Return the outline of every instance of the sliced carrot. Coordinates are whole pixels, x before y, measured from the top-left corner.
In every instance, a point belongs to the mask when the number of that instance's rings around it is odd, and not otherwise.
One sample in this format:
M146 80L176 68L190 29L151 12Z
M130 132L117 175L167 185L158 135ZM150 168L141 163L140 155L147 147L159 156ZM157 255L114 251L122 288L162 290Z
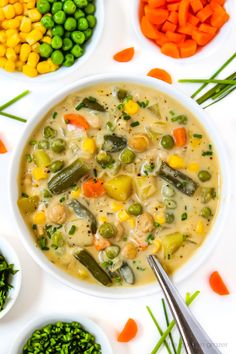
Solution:
M179 20L179 25L181 26L185 26L187 22L188 16L189 7L190 3L190 0L181 0L179 8L178 18Z
M123 329L119 335L118 334L117 341L120 342L128 342L134 338L135 338L136 334L137 334L138 328L137 323L132 319L128 319L128 320L125 325Z
M0 154L2 154L7 153L7 149L5 145L1 139L0 142Z
M149 0L148 2L149 6L153 8L157 8L165 5L166 4L166 0Z
M70 113L72 114L65 114L64 117L65 121L68 123L78 127L82 129L88 130L90 126L86 119L82 116L78 114Z
M172 23L168 21L167 21L163 24L162 28L162 32L168 32L166 31L174 32L175 32L175 31L177 27L177 25Z
M192 24L193 26L197 26L197 25L200 21L197 17L191 14L189 14L188 19L188 23Z
M209 281L211 289L215 292L220 295L228 295L229 293L229 291L224 282L218 271L214 271L210 276Z
M202 3L200 0L191 0L190 4L192 9L194 13L196 13L202 9L203 8L203 4Z
M171 76L166 70L157 68L155 68L151 69L148 73L147 76L150 76L157 79L167 82L167 83L172 84L172 78Z
M200 19L201 22L205 22L213 13L213 11L210 5L205 6L202 10L201 10L198 12L196 16Z
M180 3L178 2L179 3L169 4L167 5L167 9L170 11L178 11Z
M211 26L218 28L222 27L228 20L229 19L229 15L226 12L223 7L219 6L217 6L214 10L214 11L211 17L210 22Z
M168 43L164 43L161 48L161 52L166 55L174 58L179 58L180 56L179 50L177 45L176 44L171 42L166 42Z
M177 25L178 21L178 15L176 11L171 11L169 17L167 19L168 21Z
M94 241L95 242L93 242L96 249L98 251L104 250L106 248L112 244L108 241L108 240L101 237L97 238L95 236Z
M186 25L178 28L178 32L183 34L190 35L191 37L194 28L195 28L192 24L188 23Z
M186 129L183 127L179 127L181 128L177 128L173 130L173 134L175 142L175 144L177 147L181 147L185 145L186 145L187 140L187 136Z
M143 16L141 20L141 28L142 32L147 38L152 39L156 39L158 37L157 30L154 25L149 22L146 16Z
M127 48L121 51L116 53L113 57L114 60L120 62L129 62L133 57L135 52L134 47L130 47L128 48Z
M199 46L203 46L210 42L214 37L214 34L213 34L202 32L198 30L193 30L192 37L196 42Z
M169 11L164 9L159 9L161 8L154 9L150 7L146 6L145 9L145 14L150 22L153 24L160 25L158 24L163 24L166 20L169 14Z
M189 57L194 55L196 53L197 49L197 44L194 40L190 39L188 39L183 42L179 43L180 55L183 58Z
M215 27L213 27L205 23L203 23L199 26L199 30L206 33L215 34L217 32L217 28Z
M176 33L168 31L166 33L166 37L168 38L170 42L179 43L184 40L185 40L185 35L183 34Z
M99 179L89 179L88 181L84 182L82 186L84 195L89 198L96 198L102 196L105 192L104 186L103 185L103 181Z
M155 41L159 46L161 46L166 43L170 41L169 40L162 32L158 31L158 35Z

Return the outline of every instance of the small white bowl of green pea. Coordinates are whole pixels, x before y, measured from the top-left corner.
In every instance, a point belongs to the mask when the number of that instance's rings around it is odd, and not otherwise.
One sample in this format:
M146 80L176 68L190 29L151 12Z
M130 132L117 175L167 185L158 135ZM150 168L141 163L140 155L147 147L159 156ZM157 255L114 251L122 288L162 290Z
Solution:
M58 347L62 350L67 347L69 354L72 350L72 348L77 350L76 352L81 353L86 352L86 350L90 349L89 353L94 354L112 354L113 352L107 337L101 328L93 321L81 315L76 314L56 314L46 315L33 320L25 326L10 349L9 354L22 354L24 348L24 353L29 353L40 352L46 352L46 349ZM35 348L39 351L34 351Z

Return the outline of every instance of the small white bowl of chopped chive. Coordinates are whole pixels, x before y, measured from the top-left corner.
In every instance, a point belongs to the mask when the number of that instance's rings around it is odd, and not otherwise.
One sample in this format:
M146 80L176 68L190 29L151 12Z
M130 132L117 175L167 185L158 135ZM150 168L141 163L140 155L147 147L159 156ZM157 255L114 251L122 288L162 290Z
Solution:
M0 236L0 319L4 317L10 310L13 306L18 296L20 290L21 284L21 279L22 277L21 272L21 268L19 259L14 249L6 239Z
M44 353L49 352L58 353L62 353L100 354L112 354L113 352L106 336L102 329L98 325L88 318L72 313L74 314L53 314L38 318L30 322L22 331L10 350L9 354Z

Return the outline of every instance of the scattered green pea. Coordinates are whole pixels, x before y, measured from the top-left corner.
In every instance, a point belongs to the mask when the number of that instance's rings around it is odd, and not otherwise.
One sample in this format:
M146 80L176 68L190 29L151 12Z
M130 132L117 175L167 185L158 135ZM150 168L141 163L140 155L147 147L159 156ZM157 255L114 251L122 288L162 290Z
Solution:
M94 14L96 7L95 9L95 5L90 3L90 4L87 5L84 9L85 13L88 15Z
M45 138L53 138L55 137L57 133L56 130L49 126L46 126L43 131L43 134Z
M201 182L205 182L210 180L211 178L211 174L206 170L201 170L200 172L199 170L198 177Z
M176 201L171 199L165 199L164 202L167 208L170 209L176 209L177 205Z
M75 3L78 8L83 8L87 7L88 3L88 0L74 0Z
M74 57L78 58L82 56L84 52L84 50L81 46L80 48L80 45L76 44L77 45L74 45L71 51L71 52L74 56Z
M173 223L175 219L175 215L172 213L166 213L165 216L165 220L167 224L169 224Z
M60 138L58 139L56 139L52 141L51 146L52 151L56 153L60 153L64 151L66 146L66 144L65 140L64 140Z
M87 19L85 18L79 18L78 21L78 29L82 31L86 30L87 28L88 30L89 25Z
M51 11L53 15L59 11L63 10L62 9L62 2L57 2L59 1L55 2L54 2L52 6Z
M92 15L88 15L87 18L88 24L90 28L94 28L96 25L96 17Z
M168 150L172 149L174 146L174 140L172 136L170 135L164 135L161 140L161 143L162 147Z
M52 35L54 36L58 36L62 37L64 34L64 29L62 25L56 25L52 30Z
M63 45L62 47L63 51L67 51L71 49L73 47L73 43L71 39L69 38L64 38L63 41Z
M73 41L77 44L83 44L85 40L85 34L83 32L79 31L74 31L73 33L72 31L71 37Z
M136 216L140 215L141 213L142 215L143 209L143 208L141 204L137 202L136 202L132 204L131 204L128 209L127 211L129 215L130 214Z
M99 228L99 232L102 237L106 238L110 238L116 236L117 232L117 231L116 227L113 224L105 222L105 223L102 224Z
M54 22L57 24L64 24L65 20L66 22L66 17L65 13L61 10L57 12L56 12L53 17Z
M63 44L62 40L60 36L57 35L53 37L51 43L51 45L53 49L59 49L61 48Z
M203 207L201 210L200 215L204 218L208 219L212 216L212 212L210 208L208 207Z
M85 13L80 9L77 9L75 13L74 14L74 18L77 20L82 17L85 17Z
M44 139L44 140L39 141L38 144L38 149L46 150L49 149L49 142L48 141Z
M123 163L128 164L132 163L135 159L135 153L131 150L127 148L123 150L120 155L120 161Z

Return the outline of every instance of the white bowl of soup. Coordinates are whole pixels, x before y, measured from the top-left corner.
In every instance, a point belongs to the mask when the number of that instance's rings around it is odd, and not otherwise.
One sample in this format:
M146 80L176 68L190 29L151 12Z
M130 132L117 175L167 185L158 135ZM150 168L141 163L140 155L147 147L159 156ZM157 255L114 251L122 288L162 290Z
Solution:
M12 207L22 242L37 263L62 282L78 290L92 295L116 298L151 294L159 290L146 259L148 254L155 254L176 282L184 279L197 270L210 253L220 237L227 204L228 175L224 148L213 126L203 111L195 102L178 91L172 86L152 78L113 74L107 74L82 80L63 89L41 108L32 121L28 123L21 138L12 163L10 181Z

